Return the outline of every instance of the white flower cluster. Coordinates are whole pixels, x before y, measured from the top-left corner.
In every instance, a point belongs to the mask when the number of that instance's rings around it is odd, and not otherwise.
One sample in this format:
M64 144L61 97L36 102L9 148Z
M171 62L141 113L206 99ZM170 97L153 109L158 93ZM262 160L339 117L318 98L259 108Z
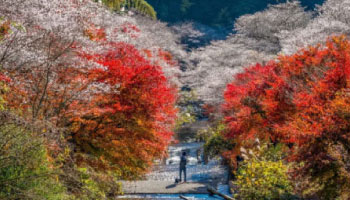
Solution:
M290 31L286 31L281 33L280 38L282 50L281 52L285 54L290 54L295 53L298 49L307 47L311 45L315 45L319 43L323 43L330 37L334 35L341 35L343 34L349 36L350 34L350 1L346 0L327 0L322 6L318 6L315 17L309 22L305 28L300 28Z

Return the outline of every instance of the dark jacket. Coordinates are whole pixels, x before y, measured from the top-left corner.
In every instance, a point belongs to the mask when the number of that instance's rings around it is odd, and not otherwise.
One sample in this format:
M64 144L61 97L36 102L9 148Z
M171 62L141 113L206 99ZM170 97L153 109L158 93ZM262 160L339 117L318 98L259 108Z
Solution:
M185 168L187 164L187 160L186 156L182 155L180 161L180 168Z

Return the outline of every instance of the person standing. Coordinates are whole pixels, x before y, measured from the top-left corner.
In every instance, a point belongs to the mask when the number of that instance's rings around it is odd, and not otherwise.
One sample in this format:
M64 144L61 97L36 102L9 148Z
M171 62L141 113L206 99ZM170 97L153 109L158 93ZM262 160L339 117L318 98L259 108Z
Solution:
M180 183L182 180L182 171L184 174L184 182L186 182L186 169L187 161L186 152L183 152L180 160Z

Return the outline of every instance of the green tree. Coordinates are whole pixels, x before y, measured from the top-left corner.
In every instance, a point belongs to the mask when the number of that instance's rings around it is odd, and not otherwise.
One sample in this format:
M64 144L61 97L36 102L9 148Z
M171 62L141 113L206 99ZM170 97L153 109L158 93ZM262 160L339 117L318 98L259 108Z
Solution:
M103 3L108 7L113 10L118 12L122 11L123 8L129 10L135 10L140 13L144 15L149 16L154 19L156 19L156 13L152 6L149 4L144 0L102 0L102 4ZM95 0L96 2L99 0Z

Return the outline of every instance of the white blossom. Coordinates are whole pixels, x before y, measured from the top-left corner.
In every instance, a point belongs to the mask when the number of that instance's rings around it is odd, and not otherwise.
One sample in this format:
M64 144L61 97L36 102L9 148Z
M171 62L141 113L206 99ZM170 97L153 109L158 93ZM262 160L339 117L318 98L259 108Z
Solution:
M227 84L233 80L234 74L242 71L246 67L254 64L258 62L264 62L275 58L276 55L281 49L279 34L284 31L288 31L305 27L311 19L311 13L304 11L299 2L295 1L269 6L266 10L250 15L241 16L235 23L234 34L228 36L226 40L212 42L211 44L193 51L190 55L191 64L188 71L184 75L184 82L196 91L201 99L210 104L217 105L223 101L223 94Z
M311 45L321 44L325 42L329 37L336 35L341 35L343 34L349 36L350 34L350 1L346 0L327 0L323 5L318 7L317 10L316 17L308 23L307 27L299 28L294 30L281 32L279 36L281 43L282 49L282 53L286 54L290 54L295 53L298 49L307 47Z

